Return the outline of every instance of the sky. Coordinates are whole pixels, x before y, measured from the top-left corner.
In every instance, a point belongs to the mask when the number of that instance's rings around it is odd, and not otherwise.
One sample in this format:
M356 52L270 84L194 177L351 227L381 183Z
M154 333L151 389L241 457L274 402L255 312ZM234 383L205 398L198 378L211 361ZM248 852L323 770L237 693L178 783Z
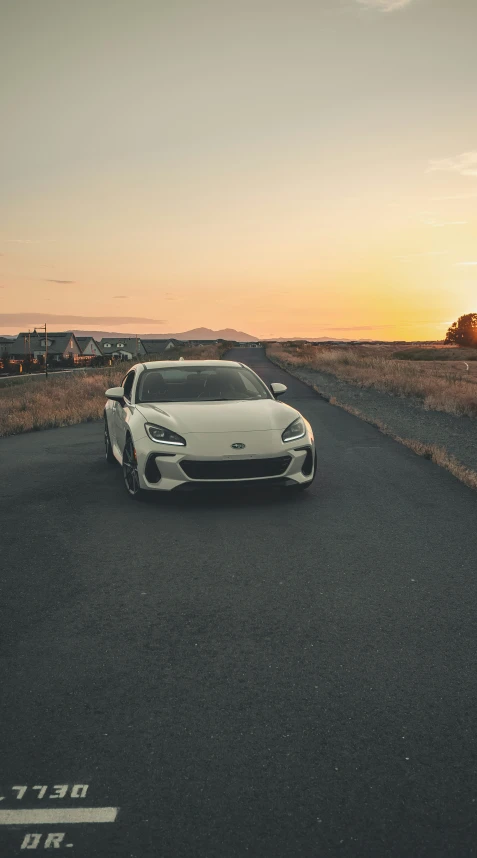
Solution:
M49 329L74 328L167 333L198 327L233 327L260 337L319 336L391 339L440 339L457 316L477 310L477 3L473 0L189 0L0 0L0 333L15 333L48 319Z

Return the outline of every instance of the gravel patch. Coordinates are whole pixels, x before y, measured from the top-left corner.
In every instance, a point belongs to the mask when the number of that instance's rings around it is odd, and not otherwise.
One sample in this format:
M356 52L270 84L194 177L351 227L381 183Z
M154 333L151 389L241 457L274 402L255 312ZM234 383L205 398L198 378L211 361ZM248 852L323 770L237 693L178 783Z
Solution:
M332 375L306 368L292 368L280 362L281 366L296 377L313 387L328 400L334 397L339 405L356 409L364 419L383 424L393 434L402 438L440 447L465 467L477 472L477 419L464 416L457 417L443 412L426 410L418 398L396 396L370 388L363 388L339 379Z

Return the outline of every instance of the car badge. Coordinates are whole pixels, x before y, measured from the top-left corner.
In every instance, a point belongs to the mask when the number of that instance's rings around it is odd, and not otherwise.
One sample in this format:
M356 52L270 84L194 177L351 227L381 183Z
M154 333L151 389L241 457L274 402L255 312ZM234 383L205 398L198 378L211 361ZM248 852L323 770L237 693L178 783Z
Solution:
M241 443L234 443L230 446L234 449L243 449L247 446L245 444Z

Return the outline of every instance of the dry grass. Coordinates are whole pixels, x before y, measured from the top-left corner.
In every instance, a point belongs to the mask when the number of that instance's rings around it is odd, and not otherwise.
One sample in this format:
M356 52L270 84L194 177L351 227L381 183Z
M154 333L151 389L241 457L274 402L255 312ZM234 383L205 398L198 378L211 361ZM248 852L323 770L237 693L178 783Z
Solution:
M124 362L117 366L89 373L75 373L70 375L52 374L46 380L43 376L0 388L0 437L18 434L29 431L66 426L101 419L105 403L104 391L109 387L118 386L132 363ZM221 347L207 346L181 350L185 359L218 359L221 354Z
M354 407L340 402L333 396L329 397L325 396L331 404L342 409L375 427L384 434L410 449L416 454L432 461L449 472L460 481L472 489L477 490L477 472L465 466L443 448L435 444L427 444L411 438L404 438L396 433L382 421L369 417L364 413ZM286 360L280 352L280 347L273 346L268 352L270 357L277 363L285 368L304 366L310 367L310 363L291 363L288 355ZM317 386L308 381L304 382L322 396L324 395Z
M441 467L443 467L464 484L477 491L477 473L461 464L456 458L452 456L443 448L437 445L432 444L428 444L412 439L403 438L395 433L385 424L378 420L371 419L357 409L351 406L345 405L337 401L335 397L330 397L330 404L337 406L356 416L379 429L382 433L392 438L396 441L412 450L416 454L432 461Z
M464 361L435 360L423 361L395 359L392 354L367 347L350 347L336 348L308 345L272 345L267 350L269 357L286 368L307 368L328 373L362 387L372 387L384 392L400 396L410 396L419 398L425 408L449 413L458 416L477 417L477 362L469 363L467 370Z
M397 359L419 361L426 360L462 362L477 361L477 349L473 348L461 348L445 346L434 348L430 347L410 348L402 349L396 352L393 352L392 357Z

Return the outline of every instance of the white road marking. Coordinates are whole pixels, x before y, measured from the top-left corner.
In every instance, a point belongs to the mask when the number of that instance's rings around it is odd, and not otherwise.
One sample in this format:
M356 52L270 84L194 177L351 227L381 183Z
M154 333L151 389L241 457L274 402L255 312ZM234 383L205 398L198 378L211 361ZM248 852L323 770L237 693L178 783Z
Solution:
M65 833L53 833L45 834L45 839L42 845L42 840L43 834L39 833L29 833L24 836L20 849L23 850L35 850L39 847L45 849L49 849L51 848L58 849L65 845L70 848L74 844L64 844Z
M27 790L27 786L12 786L12 790L18 791L17 792L17 799L21 799L24 795Z
M44 847L45 849L53 847L54 848L61 848L61 844L64 839L65 835L64 833L51 833L47 836Z
M26 809L0 810L0 826L13 825L87 823L110 823L116 820L119 808L114 807L82 808L44 808Z
M49 795L49 799L58 798L63 798L66 796L68 789L68 784L64 785L55 785L53 788L55 792Z
M21 846L21 850L28 849L28 850L37 849L41 841L42 834L26 834L22 842Z
M42 799L46 792L48 787L46 786L33 786L32 789L38 791L38 799Z
M80 784L75 784L71 791L71 798L84 798L86 795L88 789L88 785Z
M17 793L16 800L22 800L30 789L37 791L37 798L41 800L44 798L49 787L46 785L36 785L32 787L23 785L21 786L14 786L10 788ZM55 785L51 788L55 791L46 798L51 799L62 799L67 797L70 785L65 784ZM70 797L73 798L85 798L89 787L89 784L71 784ZM0 797L0 801L4 800L4 797Z

